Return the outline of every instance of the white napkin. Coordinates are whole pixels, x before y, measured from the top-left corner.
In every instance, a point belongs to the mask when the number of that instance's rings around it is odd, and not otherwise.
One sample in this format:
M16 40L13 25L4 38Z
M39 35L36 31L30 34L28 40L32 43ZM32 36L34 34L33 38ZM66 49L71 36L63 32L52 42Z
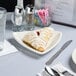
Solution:
M1 52L0 50L0 56L6 55L12 53L19 51L10 43L6 40L4 42L4 48Z
M53 66L48 68L53 68L55 70L59 73L62 74L64 71L64 74L59 76L76 76L76 74L70 70L66 68L60 63L60 62L56 64ZM37 76L51 76L44 70L46 69L41 69L43 70L39 73L37 73Z

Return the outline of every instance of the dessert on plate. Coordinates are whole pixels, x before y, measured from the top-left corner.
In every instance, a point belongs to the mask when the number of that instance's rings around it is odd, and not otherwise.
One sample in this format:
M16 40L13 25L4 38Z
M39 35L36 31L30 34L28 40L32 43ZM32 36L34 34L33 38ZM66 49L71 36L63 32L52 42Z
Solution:
M44 27L44 28L32 31L27 32L27 34L25 34L23 38L23 42L29 46L37 50L37 51L44 52L47 48L49 45L50 43L51 45L52 39L54 35L55 30L49 27Z

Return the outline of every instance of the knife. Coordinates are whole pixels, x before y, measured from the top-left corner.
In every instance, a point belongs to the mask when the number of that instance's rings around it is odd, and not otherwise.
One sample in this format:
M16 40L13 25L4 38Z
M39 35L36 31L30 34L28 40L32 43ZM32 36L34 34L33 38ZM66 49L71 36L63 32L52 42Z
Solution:
M48 65L50 65L60 54L67 46L68 48L68 46L72 41L73 40L68 40L70 41L65 42L63 46L59 49L60 50L56 52L45 64Z
M67 71L65 71L61 73L64 75L67 76L75 76L73 75Z

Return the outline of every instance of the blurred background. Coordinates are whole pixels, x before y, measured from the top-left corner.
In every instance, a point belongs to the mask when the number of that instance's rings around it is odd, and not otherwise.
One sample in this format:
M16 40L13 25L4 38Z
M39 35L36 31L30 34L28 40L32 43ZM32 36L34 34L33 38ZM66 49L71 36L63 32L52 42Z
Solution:
M0 0L0 7L2 7L6 8L8 12L13 12L15 7L17 3L17 0ZM34 6L34 0L24 0L23 3L24 3L24 7L28 4L33 4Z

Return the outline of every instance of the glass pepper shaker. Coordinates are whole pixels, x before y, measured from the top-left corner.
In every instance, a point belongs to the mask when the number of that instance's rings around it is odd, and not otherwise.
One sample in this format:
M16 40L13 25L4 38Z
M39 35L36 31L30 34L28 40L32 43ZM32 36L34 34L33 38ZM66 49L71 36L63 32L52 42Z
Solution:
M34 18L34 6L32 4L28 4L30 5L27 5L25 10L26 12L25 18L26 22L26 30L33 30L34 28L34 20L33 22Z

